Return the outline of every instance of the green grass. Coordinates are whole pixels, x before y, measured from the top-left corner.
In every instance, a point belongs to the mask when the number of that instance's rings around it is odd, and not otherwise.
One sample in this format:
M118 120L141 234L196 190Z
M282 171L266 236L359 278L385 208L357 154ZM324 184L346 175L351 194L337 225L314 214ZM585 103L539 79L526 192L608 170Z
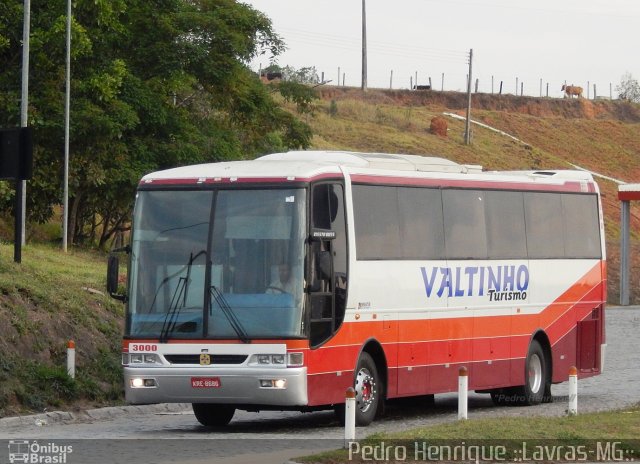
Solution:
M453 422L430 427L419 428L397 433L371 435L360 443L360 449L367 445L380 448L382 442L387 446L404 446L414 451L416 441L422 450L422 443L459 445L464 444L504 445L507 450L507 460L512 461L520 456L513 450L521 450L523 440L531 454L539 447L564 446L566 450L584 445L587 450L596 448L599 441L603 447L606 443L621 442L620 449L630 450L627 456L640 457L640 407L636 406L626 410L583 414L573 417L528 417L483 419ZM350 460L348 450L335 450L294 459L298 462L330 464L353 462L362 462L362 453L352 455ZM409 453L407 461L416 455Z
M75 250L64 253L58 248L47 245L29 245L23 248L21 265L13 262L13 244L0 244L0 417L18 412L41 411L46 408L72 407L79 404L98 405L122 400L122 377L120 365L120 345L124 306L103 294L88 291L88 289L104 291L107 259L103 253ZM70 379L66 374L66 346L69 339L76 341L76 379Z

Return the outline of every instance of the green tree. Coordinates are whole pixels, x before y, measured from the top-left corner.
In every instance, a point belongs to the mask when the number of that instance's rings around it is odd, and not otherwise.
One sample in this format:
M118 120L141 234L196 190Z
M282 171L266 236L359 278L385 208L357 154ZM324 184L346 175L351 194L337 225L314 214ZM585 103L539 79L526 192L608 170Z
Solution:
M72 56L71 160L70 165L70 230L76 243L93 239L103 247L118 231L126 229L131 212L133 193L139 178L146 172L186 164L233 159L245 159L273 151L308 147L311 137L310 128L274 102L271 92L248 67L249 61L263 52L277 56L285 47L266 16L247 5L231 0L78 0L74 4ZM66 0L32 3L30 96L29 123L35 131L35 155L34 178L29 184L28 207L30 220L47 221L61 198L63 140L65 25ZM0 5L0 59L5 65L0 71L0 126L18 126L19 118L22 17L22 0L10 0Z
M290 76L290 80L304 84L319 84L320 80L317 69L313 65L308 67L303 67L297 70L293 70Z
M632 74L627 72L622 76L620 84L616 86L616 92L618 92L619 98L625 100L638 103L640 100L640 85L637 79L633 78Z

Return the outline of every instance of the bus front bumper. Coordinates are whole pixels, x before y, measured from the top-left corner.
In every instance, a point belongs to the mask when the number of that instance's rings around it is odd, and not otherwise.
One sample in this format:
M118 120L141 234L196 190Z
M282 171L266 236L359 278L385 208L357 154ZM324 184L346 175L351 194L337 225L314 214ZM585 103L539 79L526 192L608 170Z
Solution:
M126 401L132 404L177 403L213 403L281 406L304 406L308 404L307 391L307 367L291 368L245 368L241 370L234 368L161 367L155 368L133 367L124 367L125 395Z

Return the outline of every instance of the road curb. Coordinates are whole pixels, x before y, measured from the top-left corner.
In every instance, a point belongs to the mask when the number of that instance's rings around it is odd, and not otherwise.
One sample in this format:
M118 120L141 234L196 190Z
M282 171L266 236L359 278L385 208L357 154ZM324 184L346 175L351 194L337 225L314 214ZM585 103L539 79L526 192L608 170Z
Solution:
M14 427L22 425L46 425L55 423L85 421L110 419L120 417L126 415L141 415L186 412L190 410L191 405L186 403L161 403L163 404L128 406L116 406L84 410L71 412L69 411L54 411L38 414L0 418L0 427Z

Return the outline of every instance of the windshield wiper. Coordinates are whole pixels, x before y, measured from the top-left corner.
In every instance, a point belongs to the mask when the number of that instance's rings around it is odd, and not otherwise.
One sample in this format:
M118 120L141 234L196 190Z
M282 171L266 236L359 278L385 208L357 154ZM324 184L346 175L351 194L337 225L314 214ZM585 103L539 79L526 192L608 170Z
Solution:
M164 343L168 340L168 336L175 328L179 312L185 304L184 303L184 299L181 306L179 301L183 298L183 294L186 298L186 290L188 278L180 277L171 300L167 313L164 320L159 339L160 343Z
M240 340L244 343L249 343L250 341L249 337L233 310L229 305L221 292L213 285L211 285L210 290L211 295L215 300ZM213 309L211 301L210 306L210 315L212 315Z
M168 340L168 336L175 330L177 324L180 311L186 306L192 266L194 261L203 254L206 254L206 251L202 250L194 256L192 252L187 265L179 271L165 278L161 283L156 291L151 307L152 309L161 287L171 279L180 274L186 268L187 272L186 277L179 277L178 283L173 293L169 307L163 323L159 339L160 343L164 343Z

